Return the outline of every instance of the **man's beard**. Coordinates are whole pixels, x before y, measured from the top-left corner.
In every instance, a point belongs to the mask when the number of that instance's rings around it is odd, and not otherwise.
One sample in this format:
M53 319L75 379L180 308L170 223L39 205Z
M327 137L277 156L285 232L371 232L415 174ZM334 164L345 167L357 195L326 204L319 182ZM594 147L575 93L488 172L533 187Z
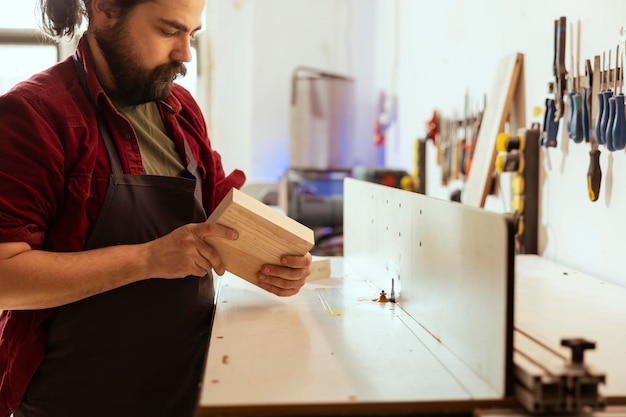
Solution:
M140 46L134 44L129 39L123 18L112 28L94 31L94 36L109 67L115 83L114 95L129 105L136 105L164 99L170 95L172 84L176 78L186 76L186 66L180 62L172 62L161 65L153 69L149 69L142 66L134 51Z

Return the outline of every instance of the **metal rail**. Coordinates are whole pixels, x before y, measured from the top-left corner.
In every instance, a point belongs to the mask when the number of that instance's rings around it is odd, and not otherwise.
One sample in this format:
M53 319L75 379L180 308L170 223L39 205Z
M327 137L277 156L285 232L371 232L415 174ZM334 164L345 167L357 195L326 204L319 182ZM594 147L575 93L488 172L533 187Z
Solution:
M514 342L515 395L519 402L532 414L573 414L580 413L585 409L604 410L606 406L606 400L600 395L599 385L605 383L605 374L598 371L584 364L583 353L586 349L595 349L595 343L582 339L562 339L561 344L572 349L572 359L568 360L565 356L551 348L519 329L515 329Z

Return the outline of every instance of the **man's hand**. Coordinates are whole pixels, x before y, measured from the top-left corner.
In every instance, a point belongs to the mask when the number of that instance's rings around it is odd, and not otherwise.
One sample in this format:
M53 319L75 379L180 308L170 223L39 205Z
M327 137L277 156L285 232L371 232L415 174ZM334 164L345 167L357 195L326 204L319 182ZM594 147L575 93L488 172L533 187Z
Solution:
M264 265L261 271L258 272L257 277L259 282L258 285L262 288L281 297L296 295L305 283L306 279L310 274L310 267L312 260L312 254L308 253L302 256L292 256L286 255L281 257L281 265Z
M214 223L205 223L191 224L180 227L169 234L146 244L149 248L148 253L150 277L169 278L178 278L191 275L203 276L212 269L219 275L224 275L225 267L218 252L203 239L211 235L235 241L238 237L238 233L233 229Z

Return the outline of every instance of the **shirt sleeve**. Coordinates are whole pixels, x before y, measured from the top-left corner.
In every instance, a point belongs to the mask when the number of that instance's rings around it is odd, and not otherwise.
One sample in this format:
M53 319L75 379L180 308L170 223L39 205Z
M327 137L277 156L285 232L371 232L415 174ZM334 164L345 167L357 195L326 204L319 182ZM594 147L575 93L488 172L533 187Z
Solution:
M63 187L63 148L47 118L47 113L43 107L39 105L36 99L27 99L22 95L14 91L0 97L0 242L25 242L36 248L43 243L47 227L54 217Z
M232 188L240 189L244 184L246 180L246 177L243 171L239 170L233 170L229 175L225 175L221 161L221 156L216 152L214 152L214 161L216 169L220 174L215 176L220 179L216 180L214 201L215 207L212 207L212 210L219 204Z

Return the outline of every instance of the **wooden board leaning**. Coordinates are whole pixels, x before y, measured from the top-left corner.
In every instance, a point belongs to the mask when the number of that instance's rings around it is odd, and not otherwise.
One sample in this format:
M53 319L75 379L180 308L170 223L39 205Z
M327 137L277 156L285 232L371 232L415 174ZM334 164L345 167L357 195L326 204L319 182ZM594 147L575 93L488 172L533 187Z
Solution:
M510 132L517 132L517 129L525 127L525 99L523 65L524 55L519 52L501 59L493 82L492 89L488 97L477 141L471 170L467 180L466 188L461 201L468 205L480 208L484 207L486 199L491 190L497 152L496 147L498 133L504 132L508 120Z

